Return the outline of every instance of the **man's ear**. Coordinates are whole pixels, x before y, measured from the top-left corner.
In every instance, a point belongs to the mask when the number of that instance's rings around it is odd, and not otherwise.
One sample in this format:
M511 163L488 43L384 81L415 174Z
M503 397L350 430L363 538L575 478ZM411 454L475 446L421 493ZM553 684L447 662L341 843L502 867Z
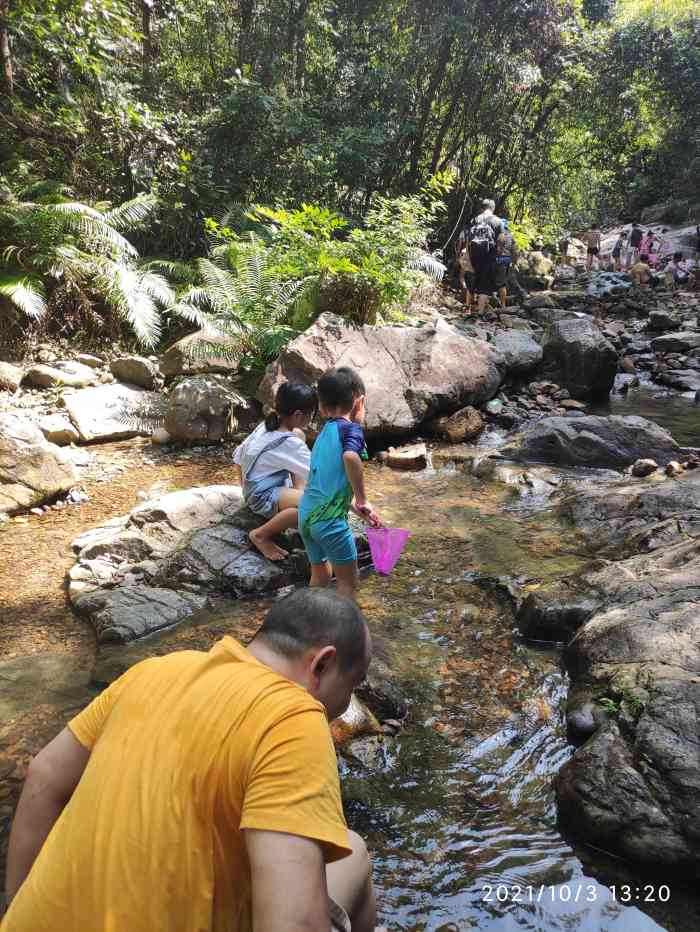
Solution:
M334 645L327 645L319 650L313 658L310 670L312 676L320 681L321 676L327 672L330 667L335 663L337 651Z

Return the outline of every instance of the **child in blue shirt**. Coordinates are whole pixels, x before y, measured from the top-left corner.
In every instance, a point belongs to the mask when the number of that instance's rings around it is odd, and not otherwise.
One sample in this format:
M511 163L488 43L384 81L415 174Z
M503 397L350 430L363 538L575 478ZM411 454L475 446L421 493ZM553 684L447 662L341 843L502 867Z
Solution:
M347 366L327 370L318 382L319 412L327 420L312 449L309 476L299 506L299 528L311 565L311 586L327 587L331 577L331 565L336 577L338 593L355 598L358 585L357 549L347 518L350 509L373 526L380 526L380 521L365 498L362 460L367 458L362 422L365 416L365 387L358 374Z

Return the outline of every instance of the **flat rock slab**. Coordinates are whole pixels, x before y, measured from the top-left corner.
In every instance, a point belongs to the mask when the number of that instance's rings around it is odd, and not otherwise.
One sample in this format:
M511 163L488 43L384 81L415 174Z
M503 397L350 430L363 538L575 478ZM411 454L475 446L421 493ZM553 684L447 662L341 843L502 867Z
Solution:
M59 446L67 446L78 441L79 436L77 431L66 417L58 414L44 416L39 422L39 427L47 440Z
M552 465L595 467L622 470L641 458L652 458L663 465L679 457L681 451L669 433L654 423L641 417L613 415L609 417L593 416L544 418L516 436L513 441L501 449L501 455L520 461L537 462Z
M161 395L121 384L111 384L82 390L64 397L66 409L83 442L99 442L124 439L140 435L149 435L162 407Z
M40 504L44 501L69 490L78 483L78 476L72 463L64 459L62 452L57 446L48 442L38 427L14 414L0 414L0 513L11 513Z
M652 348L655 353L687 353L694 349L700 347L700 332L694 331L688 331L665 334L652 340L651 343Z
M660 384L669 386L678 390L687 392L690 391L694 392L700 389L700 371L691 369L684 370L669 370L659 373L655 376L655 380Z
M209 593L243 596L277 589L308 578L308 561L298 536L289 534L284 544L291 553L284 561L269 562L251 545L247 533L261 522L243 505L240 486L210 486L175 492L137 506L129 513L83 534L72 543L78 558L68 574L68 595L75 609L94 624L99 641L125 642L173 625L205 606ZM358 549L362 557L368 550L366 540L359 534Z
M30 385L41 388L48 388L56 386L79 388L95 384L98 380L93 369L80 363L71 361L53 366L38 364L27 369L24 375L23 382Z
M366 433L376 436L405 435L416 429L422 422L442 412L451 413L466 405L479 404L492 398L502 381L505 365L503 358L492 346L484 341L467 336L440 318L422 327L374 326L352 327L339 317L326 313L284 349L278 360L268 367L257 395L263 403L272 404L278 385L287 380L301 381L312 385L331 366L349 366L357 370L365 384L367 392Z

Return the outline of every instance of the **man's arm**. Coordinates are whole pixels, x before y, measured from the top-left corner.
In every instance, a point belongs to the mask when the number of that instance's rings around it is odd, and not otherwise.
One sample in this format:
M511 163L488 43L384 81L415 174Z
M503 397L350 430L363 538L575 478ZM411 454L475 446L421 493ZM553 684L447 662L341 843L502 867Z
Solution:
M250 829L245 829L244 836L251 869L253 932L329 932L330 924L324 859L321 845L312 839L287 833Z
M6 898L8 906L27 876L48 834L75 790L89 759L90 752L80 744L68 728L64 728L62 732L40 751L30 764L13 823L9 843L6 878Z

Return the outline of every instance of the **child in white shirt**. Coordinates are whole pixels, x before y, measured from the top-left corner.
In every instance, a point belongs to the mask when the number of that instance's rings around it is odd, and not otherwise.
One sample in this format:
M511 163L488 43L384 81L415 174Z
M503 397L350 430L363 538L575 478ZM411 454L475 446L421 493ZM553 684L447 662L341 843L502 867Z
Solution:
M298 526L298 505L309 473L310 453L303 434L317 410L318 401L315 390L306 384L285 382L278 388L275 401L275 409L237 448L234 454L234 462L241 467L244 500L252 512L270 520L249 534L251 542L268 560L281 560L289 554L274 543L273 538L284 530Z

